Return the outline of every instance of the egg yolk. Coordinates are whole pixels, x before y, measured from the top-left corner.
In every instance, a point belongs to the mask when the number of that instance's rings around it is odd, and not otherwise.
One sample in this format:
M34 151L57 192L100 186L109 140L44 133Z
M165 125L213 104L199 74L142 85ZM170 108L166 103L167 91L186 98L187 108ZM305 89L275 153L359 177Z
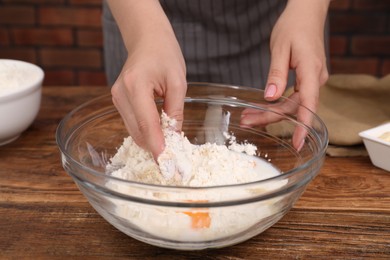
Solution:
M209 228L211 223L211 218L208 211L206 210L204 211L188 211L182 212L187 215L191 218L191 227L194 229ZM207 200L187 200L187 202L207 202Z
M211 219L208 211L204 212L182 212L187 215L191 218L191 227L194 229L209 228L211 223Z

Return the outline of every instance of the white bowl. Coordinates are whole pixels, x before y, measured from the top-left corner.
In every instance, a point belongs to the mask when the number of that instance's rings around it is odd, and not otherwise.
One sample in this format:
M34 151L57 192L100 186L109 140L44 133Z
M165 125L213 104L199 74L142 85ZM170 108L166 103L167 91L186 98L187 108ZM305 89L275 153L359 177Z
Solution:
M368 152L371 160L374 165L387 171L390 171L390 140L384 140L381 136L388 132L390 133L390 123L386 123L381 125L374 128L369 129L359 133L359 136L363 138L363 141Z
M43 70L39 67L30 63L22 61L5 59L0 59L0 142L0 146L11 142L15 140L29 127L36 117L40 108L42 83L44 76Z

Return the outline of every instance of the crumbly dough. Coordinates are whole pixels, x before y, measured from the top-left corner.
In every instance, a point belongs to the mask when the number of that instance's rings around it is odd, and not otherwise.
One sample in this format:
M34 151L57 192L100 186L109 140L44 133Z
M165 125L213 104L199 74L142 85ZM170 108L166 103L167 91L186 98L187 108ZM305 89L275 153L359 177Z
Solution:
M261 178L256 174L251 174L258 165L258 161L251 155L255 155L257 148L253 144L245 143L241 144L236 142L235 136L225 133L224 136L229 142L228 146L209 143L201 145L192 145L182 132L180 133L175 130L176 123L175 119L171 119L163 112L161 120L166 145L166 148L158 158L158 163L156 163L150 153L147 152L138 146L131 137L127 137L115 156L111 159L111 163L108 168L112 175L124 179L153 184L181 186L209 186L235 184L255 181Z

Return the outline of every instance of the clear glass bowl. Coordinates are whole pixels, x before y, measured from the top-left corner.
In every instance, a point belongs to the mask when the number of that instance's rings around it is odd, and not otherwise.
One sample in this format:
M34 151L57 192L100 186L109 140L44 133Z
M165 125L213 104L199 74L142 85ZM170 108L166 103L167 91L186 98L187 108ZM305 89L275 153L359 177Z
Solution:
M110 94L90 101L75 109L64 118L59 125L56 133L57 143L61 152L63 166L96 211L119 230L136 239L157 246L182 250L196 250L229 246L246 240L261 233L282 218L299 198L310 181L316 176L322 165L328 141L327 128L316 115L288 99L284 98L272 103L263 100L263 91L257 89L204 83L190 83L185 103L183 131L191 142L199 144L212 141L221 142L220 135L214 134L225 130L233 132L239 142L247 141L258 146L258 157L270 163L282 172L278 176L250 183L235 185L200 187L179 187L154 185L129 181L113 177L106 169L106 165L128 135L120 116L112 103ZM242 111L249 108L257 111L269 121L260 126L240 127L240 119ZM292 135L297 126L308 132L304 144L299 153L292 145ZM286 107L312 114L312 122L310 126L298 122L295 115L287 113ZM204 124L209 111L216 108L221 115L215 124ZM162 99L156 99L157 106L161 111ZM230 118L226 121L226 114L230 114ZM209 225L201 225L205 220ZM190 198L203 198L194 200Z

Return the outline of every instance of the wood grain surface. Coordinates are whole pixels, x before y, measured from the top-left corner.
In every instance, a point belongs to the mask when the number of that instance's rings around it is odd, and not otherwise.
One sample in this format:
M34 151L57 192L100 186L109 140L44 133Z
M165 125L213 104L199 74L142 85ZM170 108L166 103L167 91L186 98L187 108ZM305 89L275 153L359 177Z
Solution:
M390 259L390 173L374 167L368 157L340 158L327 158L320 173L310 185L292 210L281 220L265 232L241 244L221 249L188 252L164 249L148 245L133 239L122 233L108 223L91 207L61 166L60 155L55 140L55 131L60 120L73 108L96 96L110 92L106 87L44 87L41 111L30 128L16 141L0 148L0 259L87 259L91 258L102 259L120 258L125 259L311 259L315 258L332 259Z

